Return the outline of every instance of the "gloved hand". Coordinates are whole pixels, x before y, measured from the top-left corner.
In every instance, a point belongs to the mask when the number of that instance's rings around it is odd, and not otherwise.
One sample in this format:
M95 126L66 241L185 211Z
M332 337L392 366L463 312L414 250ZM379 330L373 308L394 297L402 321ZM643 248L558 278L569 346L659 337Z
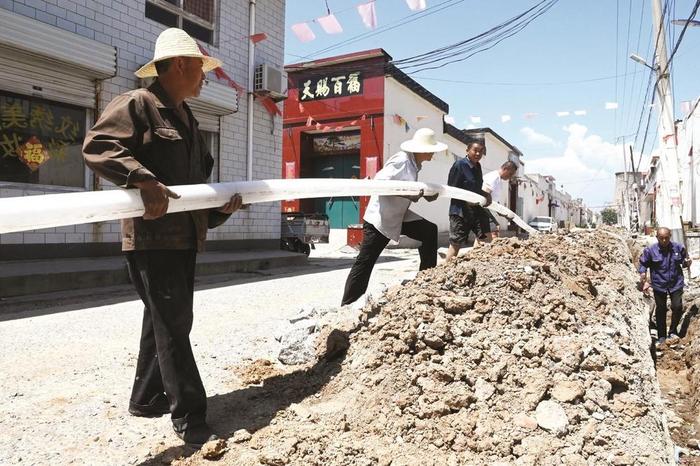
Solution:
M431 202L435 201L438 197L439 195L440 194L436 193L435 194L427 196L423 196L426 201Z

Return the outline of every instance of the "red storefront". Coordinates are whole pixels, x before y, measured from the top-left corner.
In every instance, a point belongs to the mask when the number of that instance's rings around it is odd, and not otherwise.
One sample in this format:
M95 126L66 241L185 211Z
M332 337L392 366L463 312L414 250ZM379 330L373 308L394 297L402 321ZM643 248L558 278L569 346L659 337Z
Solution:
M282 178L371 178L383 166L384 110L384 93L385 71L389 57L381 48L336 57L286 66L289 80L288 99L284 103L283 157ZM369 198L333 198L282 201L283 212L328 213L332 228L345 228L349 225L360 223Z

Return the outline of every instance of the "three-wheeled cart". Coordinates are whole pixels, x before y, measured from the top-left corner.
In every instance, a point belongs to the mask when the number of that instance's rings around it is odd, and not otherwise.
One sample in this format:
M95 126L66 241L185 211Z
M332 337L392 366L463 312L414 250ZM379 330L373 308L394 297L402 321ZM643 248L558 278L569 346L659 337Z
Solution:
M281 249L297 252L302 252L308 256L315 243L328 243L330 230L328 216L324 214L307 214L299 212L283 212L281 215Z

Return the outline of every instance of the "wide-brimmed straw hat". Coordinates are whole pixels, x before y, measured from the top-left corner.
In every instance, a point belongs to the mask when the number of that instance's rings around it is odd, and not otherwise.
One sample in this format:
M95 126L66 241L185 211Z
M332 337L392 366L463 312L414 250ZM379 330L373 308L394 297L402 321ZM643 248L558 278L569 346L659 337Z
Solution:
M202 54L196 41L191 37L184 30L176 28L170 28L163 31L158 37L156 41L153 59L134 73L139 78L153 77L157 76L157 72L155 62L174 57L192 57L201 58L203 61L202 71L206 73L222 65L221 60Z
M433 153L442 151L448 148L446 144L436 141L434 130L427 128L419 128L414 134L412 139L403 142L400 146L401 150L414 153Z

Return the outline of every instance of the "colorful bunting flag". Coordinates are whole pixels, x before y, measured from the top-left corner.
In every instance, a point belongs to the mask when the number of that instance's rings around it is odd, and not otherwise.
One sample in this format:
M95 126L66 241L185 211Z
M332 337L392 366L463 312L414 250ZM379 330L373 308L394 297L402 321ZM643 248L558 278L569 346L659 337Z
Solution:
M523 118L528 119L528 120L536 118L539 114L535 112L528 112L523 115Z
M371 29L375 29L377 26L377 20L376 13L375 4L374 0L367 3L357 5L357 10L361 18L363 23L367 28Z
M267 39L267 37L266 33L258 33L248 36L249 38L254 44L266 39Z
M446 123L453 125L455 124L455 120L453 117L446 115L445 114L444 118L443 118Z
M336 34L344 32L342 28L336 17L332 14L327 14L329 15L317 18L317 21L325 32L328 34Z
M297 23L291 26L292 31L301 42L308 42L313 40L317 37L315 35L307 23L303 22L301 23Z
M680 107L681 107L681 111L683 115L687 115L690 113L691 109L691 101L682 101Z
M415 11L420 11L425 9L426 7L426 0L406 0L406 2L410 10Z
M511 121L511 116L509 115L501 115L501 122L504 123Z

